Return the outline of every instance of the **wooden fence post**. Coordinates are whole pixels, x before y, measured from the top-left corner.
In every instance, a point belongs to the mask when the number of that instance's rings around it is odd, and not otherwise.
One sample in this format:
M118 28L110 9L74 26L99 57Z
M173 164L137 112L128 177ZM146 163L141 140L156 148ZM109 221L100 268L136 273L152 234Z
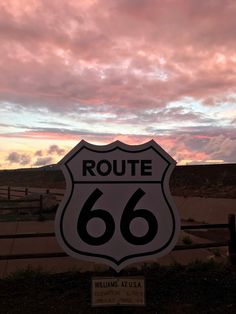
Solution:
M228 246L229 254L229 258L232 265L236 265L236 236L235 219L235 215L233 214L229 214L228 216L228 220L229 228L230 238Z
M28 194L28 188L25 188L25 196L29 195Z
M9 185L8 187L8 190L7 191L8 195L7 196L9 201L11 197L11 189Z
M39 204L39 213L38 220L41 221L43 220L43 214L42 216L43 208L43 195L40 195Z

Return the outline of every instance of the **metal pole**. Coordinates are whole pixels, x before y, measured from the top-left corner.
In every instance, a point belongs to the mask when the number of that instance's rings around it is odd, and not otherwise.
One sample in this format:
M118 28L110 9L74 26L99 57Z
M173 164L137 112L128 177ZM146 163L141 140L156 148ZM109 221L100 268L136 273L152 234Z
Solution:
M8 187L8 200L10 200L11 196L11 189L9 185Z
M229 254L229 258L232 265L236 265L236 236L235 219L235 215L233 214L229 214L228 217L229 230L230 238L228 245Z
M39 213L38 220L41 221L43 220L42 211L43 213L43 195L40 195L39 204Z

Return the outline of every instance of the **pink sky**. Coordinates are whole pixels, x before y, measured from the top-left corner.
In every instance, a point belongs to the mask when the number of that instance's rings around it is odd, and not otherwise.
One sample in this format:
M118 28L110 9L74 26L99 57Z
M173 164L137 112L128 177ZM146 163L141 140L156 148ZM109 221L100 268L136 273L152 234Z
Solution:
M179 164L215 162L236 162L236 44L235 36L236 24L236 2L232 0L209 0L205 1L187 0L102 0L98 1L32 0L1 0L0 7L0 141L1 145L0 162L0 169L27 167L35 167L57 162L74 146L82 139L97 144L106 144L118 139L130 144L138 144L154 138Z

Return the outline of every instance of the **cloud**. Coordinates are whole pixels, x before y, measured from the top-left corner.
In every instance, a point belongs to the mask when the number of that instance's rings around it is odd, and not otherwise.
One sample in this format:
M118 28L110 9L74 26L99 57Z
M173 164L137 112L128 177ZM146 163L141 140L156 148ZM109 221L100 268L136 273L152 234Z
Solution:
M21 138L48 139L53 140L66 139L77 140L85 138L89 139L94 138L92 139L101 138L107 138L109 139L117 135L116 133L100 132L92 131L84 129L80 129L76 130L77 129L58 128L42 127L40 128L36 127L32 127L30 130L7 133L4 133L0 134L0 137L11 138ZM62 154L63 149L58 148L54 149L56 148L52 144L53 148L48 148L47 152L51 151L51 153L59 152Z
M235 162L236 133L235 128L206 125L184 126L183 124L184 118L179 120L182 126L177 129L172 125L167 123L165 127L146 127L143 134L138 134L124 133L120 134L115 132L92 132L88 130L80 130L53 128L45 128L33 129L33 131L29 131L13 134L5 134L6 137L16 136L24 138L46 139L57 140L61 139L68 140L75 140L78 142L82 139L92 143L100 144L104 144L119 140L129 144L140 144L153 139L158 143L171 155L179 162L183 160L201 161L208 160L215 160L219 159L228 162ZM68 148L60 147L54 143L44 150L36 151L33 155L40 157L39 161L50 158L55 162L58 156L64 155L68 150ZM195 118L190 115L191 120ZM179 110L176 111L179 115ZM145 117L140 122L144 121Z
M16 163L22 165L29 165L31 161L31 160L30 156L29 156L25 154L20 154L16 152L11 152L6 159L6 160L12 164Z
M38 150L33 154L36 156L37 156L41 157L43 153L42 150Z
M208 142L205 147L205 151L207 151L213 160L214 159L222 159L222 157L225 162L231 162L235 163L236 159L236 135L234 138L230 138L222 134L210 139Z
M57 158L56 159L55 155L59 156L64 155L65 151L65 149L64 148L60 148L58 145L54 144L48 147L48 149L43 150L39 150L34 153L34 156L37 156L37 158L34 162L33 165L36 166L42 166L50 164L55 163Z
M33 165L36 166L43 166L47 165L52 164L53 160L51 157L39 157L35 162Z
M234 89L236 81L235 35L234 31L236 26L235 18L236 6L232 1L211 1L207 3L181 0L180 2L168 1L153 1L128 3L131 1L94 1L86 5L79 2L58 1L56 6L39 0L36 5L23 4L28 9L22 10L18 2L2 1L4 9L0 13L1 51L0 56L2 61L0 66L1 74L0 100L18 103L25 107L40 107L59 112L72 112L82 105L101 106L105 104L122 107L161 108L171 101L187 96L204 99L214 96L216 100Z
M60 156L64 154L65 152L65 150L61 148L57 145L53 144L55 145L51 145L48 150L48 154L56 154Z
M8 119L0 124L2 138L14 138L50 140L54 143L58 140L85 140L102 144L119 139L135 144L153 138L159 142L179 160L186 159L202 160L219 158L229 162L235 160L235 118L230 110L235 104L236 68L236 43L235 39L236 19L236 2L228 0L202 1L191 0L169 1L156 0L116 1L105 0L81 1L11 1L2 0L0 15L0 100L1 120L8 114ZM45 150L37 150L32 158L35 164L45 161L49 153L54 158L64 154L66 148L53 144ZM24 158L14 156L10 158L24 162ZM29 118L29 114L39 119L33 122ZM226 116L225 109L230 112Z

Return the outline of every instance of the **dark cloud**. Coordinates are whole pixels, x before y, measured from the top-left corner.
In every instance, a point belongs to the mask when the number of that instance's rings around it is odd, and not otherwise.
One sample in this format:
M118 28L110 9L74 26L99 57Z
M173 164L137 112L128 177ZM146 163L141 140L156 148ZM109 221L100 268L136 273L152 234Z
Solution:
M37 127L33 127L25 131L14 132L8 133L3 133L2 132L1 137L12 138L33 138L50 139L54 140L63 139L63 138L79 140L81 138L89 138L93 137L94 139L99 138L107 138L114 137L118 134L116 133L102 132L96 132L96 130L92 131L84 129L77 129L79 130L72 129L62 128L40 127L42 128ZM55 149L52 149L53 152L55 152Z
M40 157L41 157L43 153L42 150L37 150L34 155Z
M50 157L39 157L35 162L33 165L36 166L43 166L51 164L53 161L54 160Z
M64 154L65 152L65 150L61 148L57 145L53 144L55 145L51 145L48 150L47 152L49 155L52 154L56 154L60 156Z
M31 160L30 156L29 156L25 154L20 154L17 152L11 152L6 159L6 160L12 164L16 163L22 165L29 165L31 161Z

